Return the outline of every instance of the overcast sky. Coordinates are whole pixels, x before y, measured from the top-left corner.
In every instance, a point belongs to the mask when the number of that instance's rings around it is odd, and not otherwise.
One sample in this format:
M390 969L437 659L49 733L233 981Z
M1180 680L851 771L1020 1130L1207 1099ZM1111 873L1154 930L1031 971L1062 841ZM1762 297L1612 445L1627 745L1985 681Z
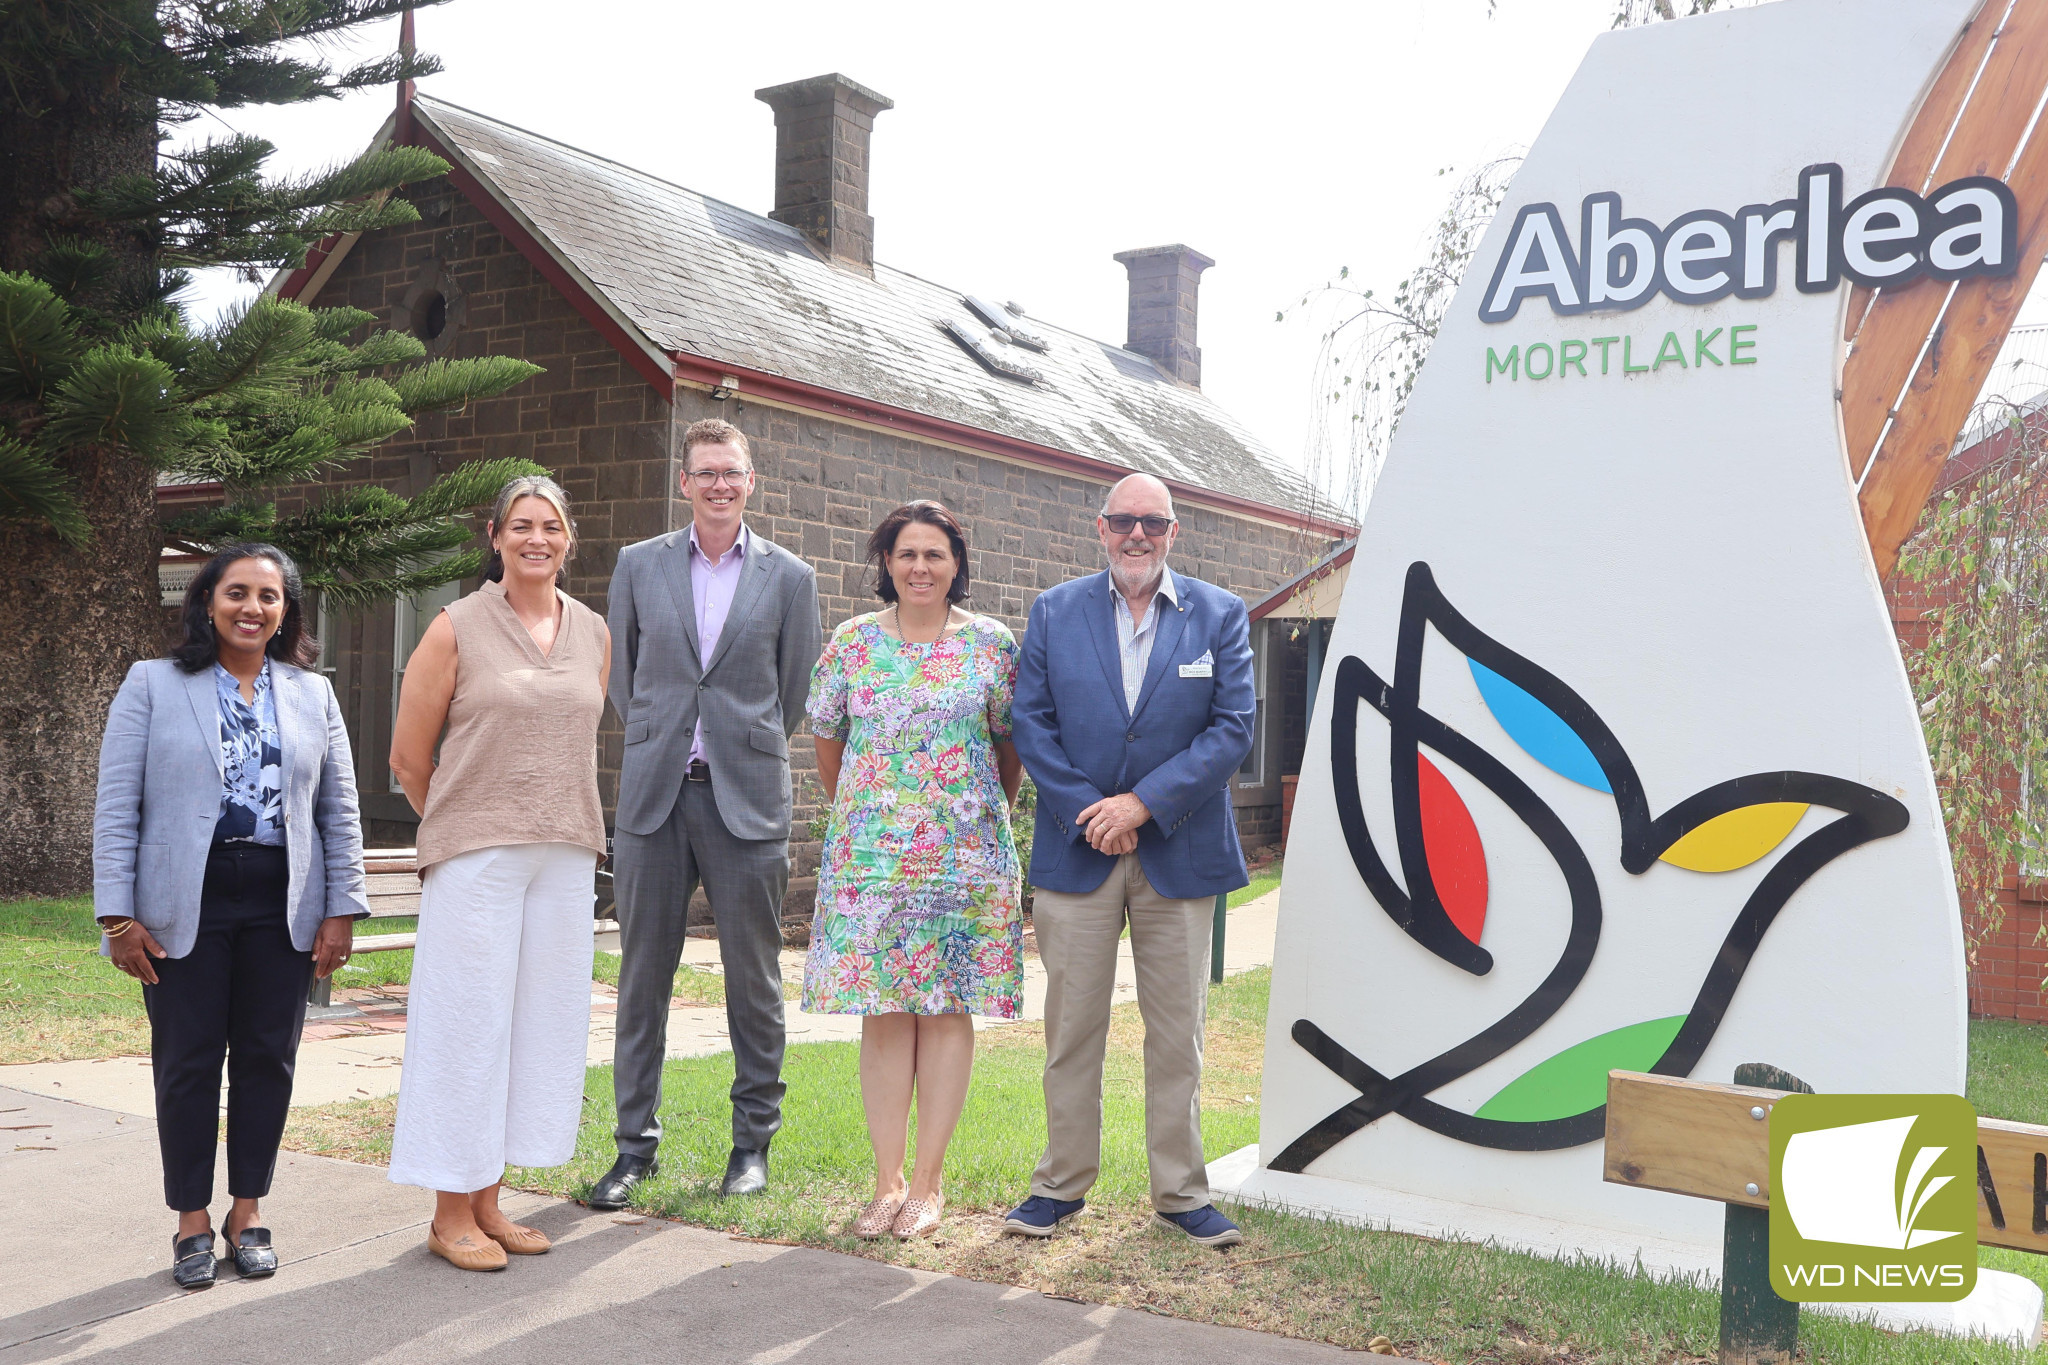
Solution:
M1355 280L1387 288L1410 269L1458 174L1531 142L1591 41L1609 27L1614 0L1502 0L1490 19L1486 0L1354 0L1341 4L1202 5L1059 0L1016 6L801 0L716 6L666 0L459 0L418 13L419 44L447 65L423 90L764 214L772 207L773 123L754 89L837 70L895 100L876 123L871 201L880 260L964 291L1021 302L1032 315L1115 343L1124 340L1126 284L1116 251L1182 241L1218 261L1201 284L1204 388L1284 456L1300 462L1310 422L1314 326L1274 316L1348 265ZM279 145L274 169L313 167L354 154L372 136L394 98L386 88L320 106L234 111L187 126L188 138L242 128ZM216 278L198 290L196 311L208 313L249 287ZM368 29L350 47L362 53L396 47L396 21Z

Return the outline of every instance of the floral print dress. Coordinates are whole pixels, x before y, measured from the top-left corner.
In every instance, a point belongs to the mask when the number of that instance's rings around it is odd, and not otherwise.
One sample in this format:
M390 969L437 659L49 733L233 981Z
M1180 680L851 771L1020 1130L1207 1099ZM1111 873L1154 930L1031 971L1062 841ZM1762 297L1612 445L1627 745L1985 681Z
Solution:
M979 616L953 635L925 645L899 641L870 613L841 624L815 666L807 710L814 734L846 744L826 833L801 1008L813 1013L973 1013L1012 1020L1022 1014L1022 931L1019 865L996 761L995 740L1008 740L1019 647L999 621Z

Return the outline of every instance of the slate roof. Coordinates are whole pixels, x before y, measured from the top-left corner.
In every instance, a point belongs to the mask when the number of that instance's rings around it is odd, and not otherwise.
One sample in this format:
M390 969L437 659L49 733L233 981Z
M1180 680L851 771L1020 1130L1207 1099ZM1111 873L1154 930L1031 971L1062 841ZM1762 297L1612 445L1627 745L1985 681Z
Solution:
M413 115L504 197L657 348L705 357L1289 510L1331 515L1307 481L1200 391L1168 378L1149 358L1030 317L1019 321L1048 346L1042 353L993 337L956 291L878 262L873 278L828 264L797 229L444 101L418 96ZM1003 362L1025 365L1042 377L1031 383L995 374L942 328L949 320L986 342Z

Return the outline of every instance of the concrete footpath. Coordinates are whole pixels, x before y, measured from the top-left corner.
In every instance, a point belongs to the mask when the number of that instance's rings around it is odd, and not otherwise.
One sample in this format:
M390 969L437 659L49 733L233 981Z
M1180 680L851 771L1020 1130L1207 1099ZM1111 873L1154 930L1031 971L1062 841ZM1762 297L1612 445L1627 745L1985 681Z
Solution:
M427 1196L389 1183L379 1168L284 1152L265 1214L284 1265L274 1278L244 1282L227 1273L212 1290L179 1292L168 1273L172 1219L163 1206L155 1129L149 1120L0 1087L0 1125L14 1141L0 1145L0 1198L14 1232L0 1246L0 1365L85 1360L173 1365L315 1360L371 1365L487 1359L497 1365L653 1359L684 1365L868 1365L872 1362L973 1360L1034 1365L1228 1365L1322 1361L1344 1353L1331 1347L1047 1297L1033 1291L900 1268L837 1253L749 1242L712 1231L527 1195L507 1198L507 1212L555 1238L555 1250L490 1275L457 1272L424 1249Z
M348 991L344 973L336 997L359 1008L359 1017L307 1024L295 1071L293 1106L321 1106L345 1100L382 1097L397 1093L402 1074L405 1014L404 990ZM0 1086L144 1117L155 1113L149 1058L119 1058L0 1066ZM1278 906L1277 891L1228 912L1224 969L1231 974L1271 963ZM724 1006L672 1006L666 1052L671 1059L707 1055L730 1049ZM804 1013L792 1001L787 1010L789 1043L858 1040L859 1017ZM588 1054L592 1066L611 1063L615 1036L616 991L593 982ZM1043 1019L1046 975L1038 957L1026 959L1024 1019ZM1135 999L1135 977L1128 940L1121 944L1114 996L1117 1004ZM690 939L683 958L688 965L716 972L719 968L715 939ZM801 982L805 954L786 951L781 965L785 982ZM599 937L598 950L617 952L616 933ZM1003 1027L1005 1022L976 1018L977 1027Z

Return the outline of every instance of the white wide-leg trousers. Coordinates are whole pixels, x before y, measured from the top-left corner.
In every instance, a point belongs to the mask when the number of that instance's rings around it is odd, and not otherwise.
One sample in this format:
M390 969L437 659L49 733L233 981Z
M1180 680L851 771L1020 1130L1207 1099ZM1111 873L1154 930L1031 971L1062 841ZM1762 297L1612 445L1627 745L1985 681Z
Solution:
M565 1163L574 1152L582 1105L592 989L594 851L565 843L494 846L461 854L430 867L424 882L408 1005L402 1077L389 1178L394 1182L450 1192L474 1192L498 1182L507 1166L546 1167Z

